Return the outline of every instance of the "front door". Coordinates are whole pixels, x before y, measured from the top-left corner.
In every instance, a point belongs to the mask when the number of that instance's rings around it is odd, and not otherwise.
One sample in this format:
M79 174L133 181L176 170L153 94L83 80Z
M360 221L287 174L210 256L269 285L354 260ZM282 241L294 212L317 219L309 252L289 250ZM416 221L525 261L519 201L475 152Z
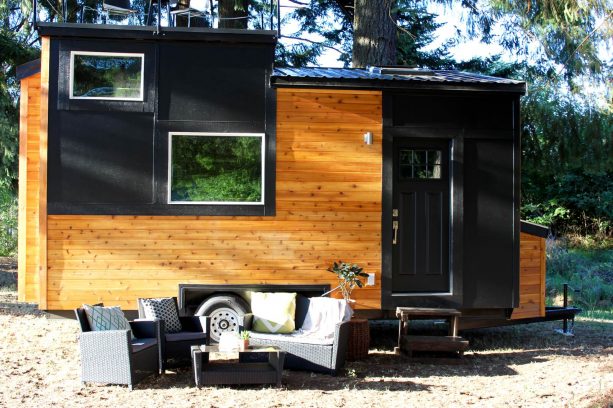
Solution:
M449 253L450 243L449 225L450 219L449 141L437 140L421 140L402 138L394 138L393 186L393 208L392 213L393 229L392 256L393 270L392 293L450 293Z

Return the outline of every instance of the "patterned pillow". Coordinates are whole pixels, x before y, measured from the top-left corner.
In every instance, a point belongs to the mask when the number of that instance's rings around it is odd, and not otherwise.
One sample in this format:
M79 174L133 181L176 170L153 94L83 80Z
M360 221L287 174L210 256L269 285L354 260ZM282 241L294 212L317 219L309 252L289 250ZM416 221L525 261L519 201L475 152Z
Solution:
M253 331L263 333L290 333L295 330L296 293L265 293L253 292L251 299L251 308L253 315Z
M172 298L159 298L157 299L151 298L149 299L142 299L140 300L144 310L145 318L148 319L157 319L164 320L165 332L168 333L176 333L182 331L182 326L179 319L177 306L175 300Z
M83 306L89 325L92 331L119 330L128 330L132 333L131 328L129 323L119 306L112 306L108 307L98 306L93 306L85 304ZM132 339L136 338L131 334Z

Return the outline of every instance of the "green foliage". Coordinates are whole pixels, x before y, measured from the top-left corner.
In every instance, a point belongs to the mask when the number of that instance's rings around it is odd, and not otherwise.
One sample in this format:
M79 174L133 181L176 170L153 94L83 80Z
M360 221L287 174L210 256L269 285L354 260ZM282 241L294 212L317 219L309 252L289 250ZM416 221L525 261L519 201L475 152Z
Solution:
M173 139L172 152L172 180L171 195L173 201L205 201L240 202L258 202L262 200L261 138L248 136L233 137L227 136L196 136L174 135Z
M339 280L339 285L344 299L349 300L352 292L355 287L362 288L364 284L360 278L368 278L368 274L364 272L362 268L355 264L351 264L340 261L338 263L334 262L332 266L326 270L335 274L336 274Z
M462 4L470 10L472 18L469 22L475 34L480 33L487 40L492 40L492 27L498 21L504 28L501 37L496 38L501 45L515 54L524 56L557 70L562 63L565 77L569 80L580 75L600 76L605 81L610 70L610 62L600 60L599 47L611 39L611 25L605 23L611 16L611 3L607 0L542 0L536 1L514 0L488 0L480 3L476 0L462 0Z
M592 234L604 239L613 235L613 117L608 107L587 98L561 91L557 88L542 84L522 100L522 201L522 217L532 221L550 226L556 234Z
M547 286L548 304L554 304L556 299L560 299L562 295L564 282L569 284L569 296L571 303L589 311L613 308L613 250L586 251L574 250L569 250L563 242L550 240L548 244L547 257Z
M5 188L0 188L0 256L12 256L16 255L17 249L17 218L18 208L17 201L12 192Z
M18 151L19 89L19 84L16 78L16 66L36 58L38 51L29 44L32 39L32 32L27 20L27 10L23 10L19 1L14 0L0 2L0 49L0 188L8 188L14 192L16 188Z
M318 57L328 48L334 48L338 53L338 60L349 66L352 58L353 24L352 15L344 10L336 0L307 0L308 7L298 8L286 18L282 26L286 27L292 22L298 22L298 31L293 33L282 32L285 37L295 39L304 37L306 33L319 37L321 41L304 41L291 44L283 40L277 47L275 66L294 66L298 67L315 64ZM423 47L433 41L435 31L440 25L435 22L435 15L427 11L427 3L419 0L397 0L395 8L390 10L390 16L394 16L398 27L397 34L397 64L433 68L448 68L454 63L448 55L447 48L450 44L446 44L433 51L423 51Z

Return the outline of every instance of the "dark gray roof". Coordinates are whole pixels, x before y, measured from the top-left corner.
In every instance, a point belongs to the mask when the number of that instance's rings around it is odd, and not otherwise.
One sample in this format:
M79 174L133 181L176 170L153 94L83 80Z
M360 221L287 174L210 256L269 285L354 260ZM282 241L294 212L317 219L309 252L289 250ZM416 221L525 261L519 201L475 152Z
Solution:
M430 85L436 87L462 86L487 88L518 92L525 92L525 82L452 70L426 70L403 68L380 68L376 67L368 69L344 68L317 68L275 68L272 77L273 83L277 85L287 85L301 83L335 83L339 86L353 84L362 84L369 83L374 87L422 87Z

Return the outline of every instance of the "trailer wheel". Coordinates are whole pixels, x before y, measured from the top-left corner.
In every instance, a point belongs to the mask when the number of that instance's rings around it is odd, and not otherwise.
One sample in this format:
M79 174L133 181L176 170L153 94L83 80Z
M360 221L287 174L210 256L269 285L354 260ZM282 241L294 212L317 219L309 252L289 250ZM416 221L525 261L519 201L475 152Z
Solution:
M244 300L238 296L230 295L217 295L209 298L202 303L195 312L195 316L208 316L210 320L210 337L213 342L219 342L222 333L233 331L238 332L240 323L244 314L247 313L248 306Z

